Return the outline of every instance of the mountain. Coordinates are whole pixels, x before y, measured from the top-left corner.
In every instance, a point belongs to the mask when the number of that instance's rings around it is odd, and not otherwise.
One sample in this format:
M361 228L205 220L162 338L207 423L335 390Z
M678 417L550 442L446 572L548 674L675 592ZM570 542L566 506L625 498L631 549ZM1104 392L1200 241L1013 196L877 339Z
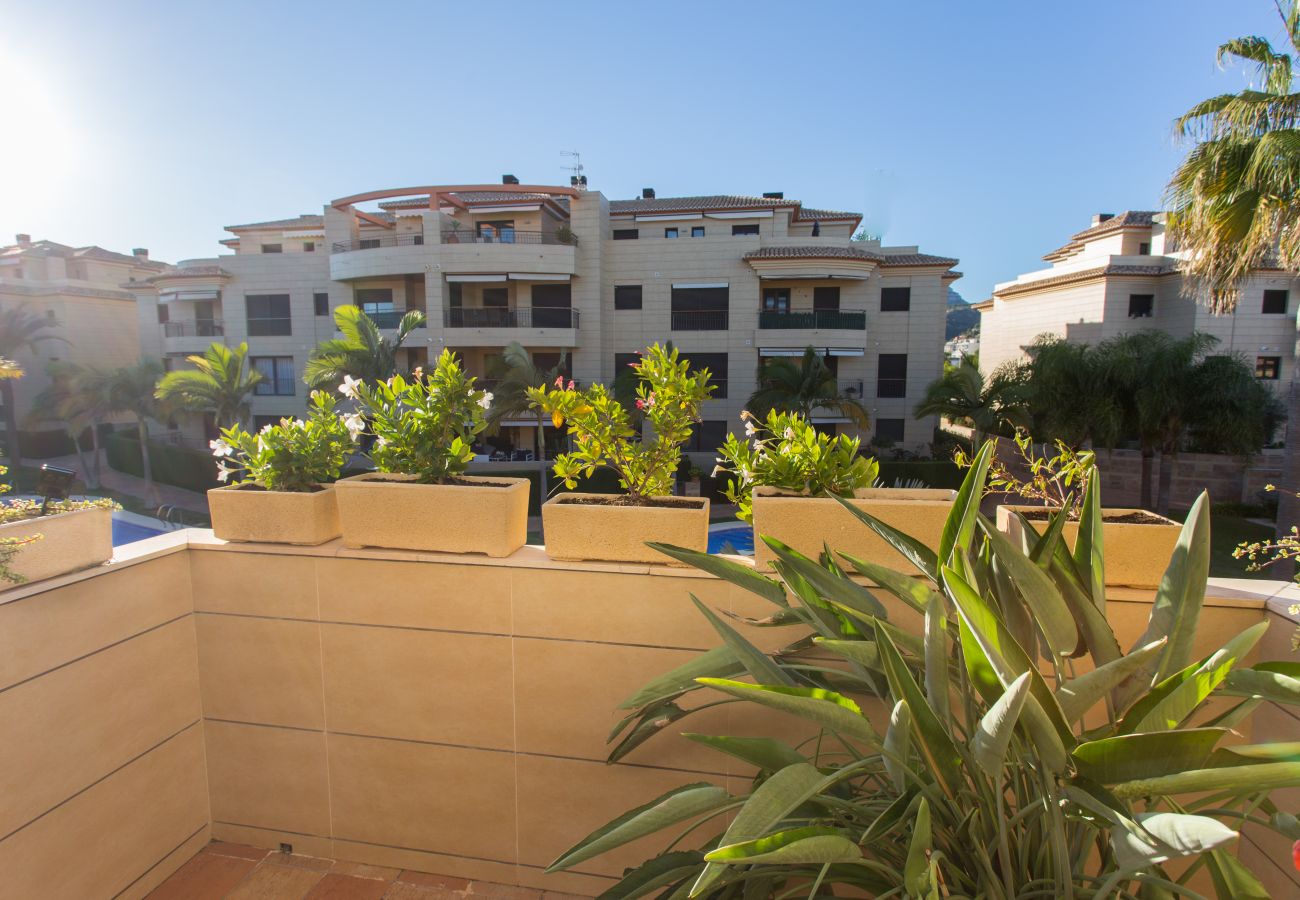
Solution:
M964 332L976 327L980 324L980 313L970 307L957 291L950 287L948 295L948 308L946 319L945 340L949 340Z

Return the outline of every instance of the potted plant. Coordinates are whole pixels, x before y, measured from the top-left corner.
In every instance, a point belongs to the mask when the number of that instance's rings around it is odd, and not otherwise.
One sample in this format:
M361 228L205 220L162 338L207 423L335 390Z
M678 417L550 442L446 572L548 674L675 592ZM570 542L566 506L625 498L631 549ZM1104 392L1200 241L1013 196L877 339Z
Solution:
M691 372L688 361L679 360L678 352L655 345L647 349L632 367L637 379L635 406L653 431L653 440L643 440L627 409L600 383L580 390L571 382L531 389L528 394L542 410L550 413L557 429L566 423L576 448L555 458L553 472L573 492L579 477L589 477L597 468L607 466L615 472L626 494L608 495L571 492L547 500L542 510L547 552L552 559L666 563L665 557L645 545L649 540L706 550L710 501L706 498L669 496L685 443L699 418L701 405L712 391L708 369Z
M477 436L486 428L492 394L474 388L474 377L465 375L454 353L443 350L431 375L417 368L409 380L399 375L372 384L346 379L339 391L356 400L375 440L369 454L377 471L343 479L336 484L344 545L351 548L374 547L456 553L482 553L494 557L508 556L523 546L527 537L528 478L467 476Z
M446 243L453 244L458 244L460 241L459 233L462 227L462 223L456 219L452 218L449 221L450 232L446 234Z
M860 455L860 439L851 436L821 434L803 415L773 410L762 423L747 411L741 414L746 423L744 440L731 433L719 451L719 462L714 474L730 474L726 495L738 507L737 517L753 524L755 531L755 566L767 570L775 555L760 536L770 537L814 558L828 545L853 557L900 571L911 571L907 559L873 532L864 528L836 497L894 527L925 540L937 540L952 506L954 491L875 487L879 467L874 459Z
M11 499L0 502L0 592L27 582L42 580L104 563L113 556L111 512L119 506L110 499L59 500ZM9 484L0 484L0 495L10 491ZM0 465L0 477L7 473L7 468Z
M578 238L571 228L568 224L560 224L555 231L555 238L559 243L569 245L578 245Z
M1019 544L1034 540L1056 511L1065 510L1062 536L1072 553L1078 540L1080 514L1085 495L1098 473L1092 451L1075 451L1058 440L1055 457L1047 458L1036 454L1029 434L1019 430L1015 438L1018 475L999 457L992 458L987 490L990 494L1019 496L1030 503L999 505L996 515L997 527ZM1146 588L1158 586L1164 570L1164 563L1178 540L1180 524L1144 509L1101 508L1101 527L1107 547L1105 581L1110 585ZM967 465L969 461L959 452L958 465ZM1100 491L1100 481L1095 482L1096 490Z
M355 448L356 437L364 426L359 415L338 416L334 399L323 390L312 391L307 419L284 418L252 435L239 424L222 430L221 437L209 444L219 461L218 480L226 483L233 475L235 482L207 492L215 537L230 541L318 545L340 536L340 522L333 484Z

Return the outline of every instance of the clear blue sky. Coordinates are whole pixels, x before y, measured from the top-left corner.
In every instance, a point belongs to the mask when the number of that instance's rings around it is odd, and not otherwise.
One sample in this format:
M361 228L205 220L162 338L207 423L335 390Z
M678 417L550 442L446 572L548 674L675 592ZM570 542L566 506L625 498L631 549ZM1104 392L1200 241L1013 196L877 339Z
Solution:
M650 185L664 195L782 191L811 205L862 211L887 240L959 257L966 277L955 285L970 301L985 298L993 285L1030 268L1098 211L1156 207L1180 151L1171 138L1170 121L1198 98L1242 87L1246 73L1216 69L1213 50L1229 36L1282 33L1270 0L1096 0L1092 2L743 2L567 3L247 2L0 2L0 77L5 125L0 142L0 244L16 233L121 250L143 245L164 261L216 254L224 225L319 211L328 199L369 189L416 184L494 181L508 171L526 182L567 183L560 150L580 150L592 188L623 199Z

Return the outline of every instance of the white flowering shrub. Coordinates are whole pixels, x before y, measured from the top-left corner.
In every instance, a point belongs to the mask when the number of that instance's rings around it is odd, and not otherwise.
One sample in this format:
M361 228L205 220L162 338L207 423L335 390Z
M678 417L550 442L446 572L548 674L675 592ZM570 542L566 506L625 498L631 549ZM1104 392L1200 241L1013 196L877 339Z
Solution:
M855 489L872 486L879 474L876 459L859 455L860 440L846 435L830 435L818 432L812 424L799 414L773 410L762 423L747 411L742 413L745 423L745 438L729 434L719 453L714 475L729 474L731 478L726 489L727 498L737 506L737 518L752 523L752 500L754 487L764 486L816 497L836 496L851 497Z
M218 480L224 482L232 478L239 484L253 484L268 490L295 492L312 491L319 483L335 481L354 449L357 437L364 427L362 417L354 412L341 417L336 411L336 401L324 391L314 391L311 396L307 419L283 418L279 424L268 425L255 434L251 434L238 425L222 430L222 437L209 443L218 462Z
M369 455L380 472L413 475L419 483L447 483L465 472L474 455L473 444L487 424L486 414L492 403L492 394L474 387L475 378L464 373L454 352L444 350L430 375L417 368L409 381L398 374L384 382L366 383L347 378L338 390L346 396L356 400L375 439Z

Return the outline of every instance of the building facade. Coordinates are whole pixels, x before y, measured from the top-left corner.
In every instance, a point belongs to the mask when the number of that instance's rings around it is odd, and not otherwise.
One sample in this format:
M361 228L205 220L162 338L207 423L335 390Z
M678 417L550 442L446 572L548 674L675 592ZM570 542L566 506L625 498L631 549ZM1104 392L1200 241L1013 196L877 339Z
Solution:
M935 423L913 420L911 412L928 383L940 375L947 294L956 260L850 238L861 219L857 213L810 209L781 195L658 197L649 189L637 200L612 200L584 186L521 186L507 175L501 185L437 186L375 191L334 200L320 214L228 227L227 256L181 262L136 287L142 348L176 366L215 340L248 344L254 363L267 378L252 406L259 422L304 409L303 367L313 346L336 335L331 312L343 304L356 304L389 329L410 309L423 310L429 322L406 339L402 363L407 370L427 363L447 347L461 355L469 372L484 378L506 345L518 341L545 367L565 356L572 376L582 383L611 382L640 348L668 340L697 366L710 368L717 385L691 449L709 453L724 439L756 386L759 366L772 357L801 355L811 345L827 358L844 392L863 400L873 419L875 433L908 447L928 444ZM519 422L502 440L531 447L528 422ZM826 428L848 425L827 414Z
M1255 368L1257 376L1284 395L1295 371L1299 279L1281 270L1260 269L1245 285L1235 313L1215 316L1207 308L1204 295L1189 287L1178 270L1179 253L1167 244L1162 213L1129 210L1119 215L1098 214L1090 227L1074 235L1068 243L1043 257L1052 265L997 285L991 298L981 303L980 367L987 374L1006 362L1024 359L1025 348L1045 333L1090 344L1136 329L1154 328L1182 338L1196 331L1212 334L1220 340L1215 353L1239 353Z

